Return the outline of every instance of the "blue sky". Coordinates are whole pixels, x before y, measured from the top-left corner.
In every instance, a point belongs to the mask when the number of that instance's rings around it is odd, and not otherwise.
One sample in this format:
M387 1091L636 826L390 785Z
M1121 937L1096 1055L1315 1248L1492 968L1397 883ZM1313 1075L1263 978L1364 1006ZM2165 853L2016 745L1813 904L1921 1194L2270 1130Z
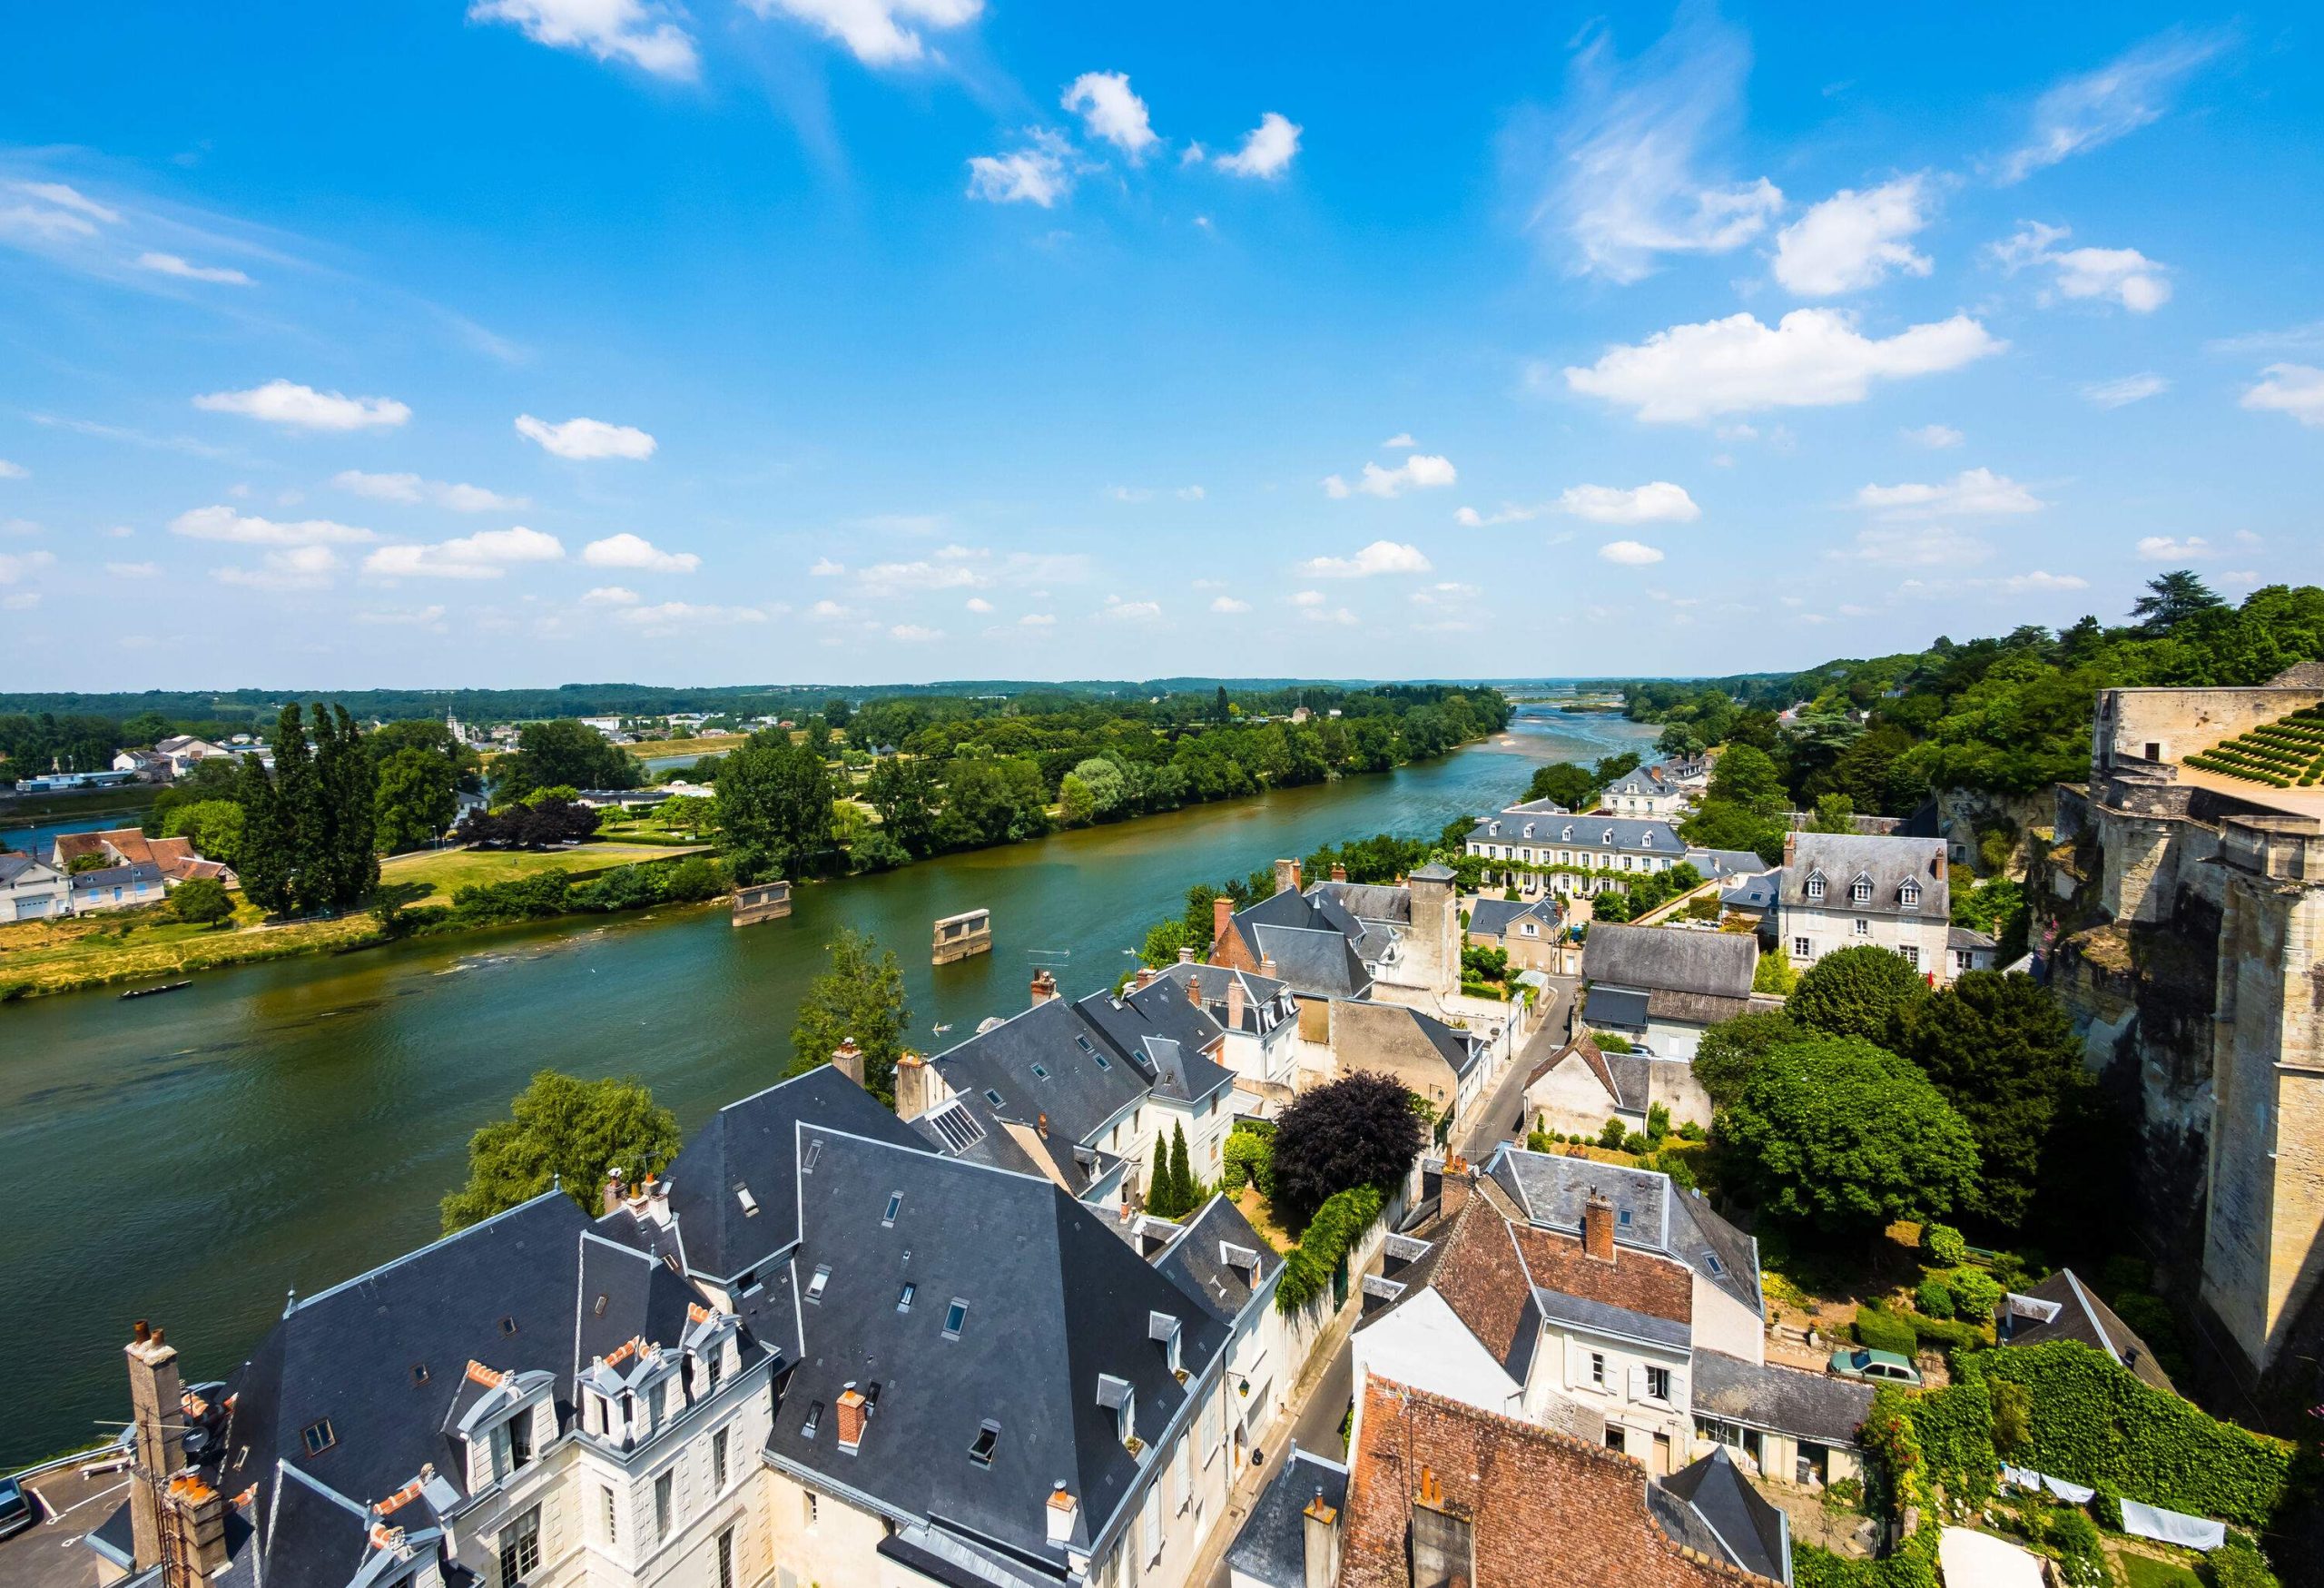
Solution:
M2195 566L2224 591L2324 577L2315 502L2324 467L2324 55L2313 11L1956 7L1832 26L1830 8L1090 6L960 0L454 0L404 7L47 7L19 24L0 85L0 666L21 688L882 680L1211 673L1403 676L1718 672L1793 665L2124 609L2154 571Z

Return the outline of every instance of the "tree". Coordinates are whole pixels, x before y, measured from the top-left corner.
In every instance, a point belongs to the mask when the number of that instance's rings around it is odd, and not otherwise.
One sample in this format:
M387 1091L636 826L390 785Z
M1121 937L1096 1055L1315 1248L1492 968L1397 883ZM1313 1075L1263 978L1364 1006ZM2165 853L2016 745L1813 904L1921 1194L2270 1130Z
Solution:
M1738 1097L1768 1051L1807 1039L1810 1034L1781 1010L1748 1013L1710 1027L1702 1034L1692 1067L1694 1074L1715 1106L1724 1106Z
M1092 822L1098 813L1097 802L1088 784L1078 774L1069 773L1061 780L1059 786L1059 820L1067 827L1085 825Z
M865 1089L892 1107L894 1068L910 1029L910 1013L898 962L870 936L844 927L827 946L830 968L812 981L800 1005L793 1031L793 1059L786 1073L798 1076L829 1061L842 1041L852 1037L863 1055Z
M936 807L936 789L925 761L891 755L880 758L873 765L865 784L865 796L887 833L915 859L932 853Z
M1393 1186L1401 1182L1422 1150L1424 1130L1410 1106L1408 1090L1390 1076L1358 1071L1300 1095L1285 1110L1278 1122L1273 1155L1275 1188L1272 1200L1276 1221L1287 1229L1303 1229L1324 1202L1337 1192L1361 1185Z
M585 841L596 833L601 814L594 809L552 794L496 812L473 814L459 828L458 836L473 847L487 849L521 849L544 850L570 842Z
M1177 1218L1182 1212L1177 1203L1175 1177L1171 1172L1169 1149L1158 1140L1155 1144L1155 1155L1144 1211L1157 1218Z
M450 824L458 809L458 772L449 757L423 749L405 748L376 758L375 833L379 844L390 853L417 849L435 842Z
M571 718L526 724L519 731L517 750L494 765L497 797L518 801L537 788L567 785L576 788L628 789L643 784L643 770L636 759L586 725Z
M246 826L246 814L239 802L221 797L177 806L169 812L162 825L162 836L189 836L198 854L232 865L240 863Z
M1187 1146L1182 1122L1174 1122L1174 1132L1170 1153L1170 1169L1173 1196L1177 1208L1176 1217L1183 1217L1197 1207L1198 1187L1189 1165Z
M1088 758L1078 764L1069 775L1079 779L1088 790L1097 816L1102 817L1113 813L1122 805L1127 791L1127 783L1121 767L1111 760L1100 756Z
M1973 1194L1978 1171L1976 1145L1969 1127L1932 1083L1909 1061L1858 1037L1827 1037L1773 1047L1763 1056L1736 1100L1718 1113L1718 1138L1732 1156L1738 1177L1765 1213L1832 1231L1874 1232L1898 1218L1925 1218L1948 1213Z
M1777 764L1766 754L1749 745L1732 745L1723 752L1714 764L1705 793L1704 804L1723 804L1736 806L1764 818L1783 811L1788 800Z
M822 755L775 729L756 734L730 755L718 784L724 850L737 881L747 883L779 875L797 878L821 873L834 854L832 779Z
M472 1135L468 1148L469 1173L466 1186L442 1198L442 1228L448 1234L527 1201L558 1185L587 1213L598 1212L601 1186L615 1170L634 1181L661 1171L677 1153L682 1141L674 1113L655 1104L649 1090L635 1077L588 1081L544 1069L511 1103L511 1118L487 1125Z
M237 802L245 813L242 857L236 868L246 897L262 910L280 914L291 907L290 880L293 869L292 836L278 786L255 755L242 758Z
M1231 719L1231 711L1227 692L1224 685L1220 684L1216 688L1212 711L1213 721L1225 723Z
M1855 806L1849 795L1843 793L1829 793L1819 796L1807 830L1817 833L1847 834L1855 832L1854 817Z
M1797 989L1798 976L1787 955L1779 952L1762 953L1756 962L1753 977L1753 991L1786 998Z
M1902 1011L1929 995L1921 976L1896 953L1876 945L1862 944L1827 955L1806 971L1786 1005L1787 1013L1802 1026L1834 1036L1856 1036L1876 1041L1887 1041L1893 1020Z
M320 838L312 863L318 885L310 893L312 906L327 910L342 908L368 896L377 887L379 870L376 833L376 770L353 717L341 704L328 709L319 703L311 710L316 738L315 783Z
M1534 769L1523 797L1529 802L1546 798L1571 811L1587 811L1595 802L1600 785L1588 770L1571 762L1554 762Z
M698 795L674 795L663 803L655 811L656 816L666 831L697 836L715 823L716 806L712 799Z
M2150 634L2167 635L2190 617L2201 613L2223 609L2226 604L2191 570L2181 569L2165 573L2148 582L2147 593L2135 600L2131 615Z
M2072 1097L2091 1085L2082 1063L2081 1044L2053 995L2024 975L1985 971L1966 972L1943 991L1904 1007L1896 1019L1895 1047L1923 1071L1966 1121L1976 1141L1983 1174L1968 1208L2008 1228L2022 1228L2032 1204L2052 1134Z
M169 895L169 904L179 920L196 924L214 924L231 919L234 907L229 893L222 883L211 878L194 878L182 883Z
M1157 970L1177 962L1181 949L1191 948L1200 956L1207 952L1207 942L1195 941L1189 934L1185 920L1173 918L1156 922L1147 931L1139 953L1140 963Z

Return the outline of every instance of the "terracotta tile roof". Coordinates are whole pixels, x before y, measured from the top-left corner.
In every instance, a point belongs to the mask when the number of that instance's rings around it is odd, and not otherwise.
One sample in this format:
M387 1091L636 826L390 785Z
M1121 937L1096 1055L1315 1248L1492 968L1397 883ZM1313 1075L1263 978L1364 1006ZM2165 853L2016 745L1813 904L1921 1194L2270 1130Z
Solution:
M1541 1289L1682 1325L1691 1324L1692 1274L1685 1265L1658 1255L1616 1246L1616 1260L1610 1263L1589 1258L1580 1238L1563 1232L1515 1224L1509 1227L1533 1285Z
M65 863L84 856L106 856L105 835L99 833L77 833L58 835L54 841L54 855L59 863Z
M1737 1588L1762 1580L1682 1548L1658 1526L1648 1511L1646 1475L1635 1463L1571 1437L1374 1377L1365 1381L1345 1513L1338 1588L1413 1588L1415 1579L1409 1549L1416 1511L1424 1504L1472 1539L1472 1588Z
M1529 1357L1540 1319L1532 1306L1531 1287L1509 1222L1480 1198L1472 1194L1443 1239L1443 1250L1430 1282L1462 1322L1506 1368L1520 1354Z

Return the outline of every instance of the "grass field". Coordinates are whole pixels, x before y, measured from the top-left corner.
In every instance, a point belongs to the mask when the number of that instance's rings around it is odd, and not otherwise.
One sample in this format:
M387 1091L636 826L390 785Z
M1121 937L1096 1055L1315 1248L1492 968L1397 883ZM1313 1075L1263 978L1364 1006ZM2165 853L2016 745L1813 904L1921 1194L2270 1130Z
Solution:
M2126 1549L2117 1555L2129 1588L2201 1588L2200 1578L2186 1566L2155 1558Z
M659 758L718 755L732 751L744 743L748 735L741 734L703 735L693 739L638 742L623 747L638 758Z
M378 923L367 913L330 921L261 926L255 908L242 904L231 929L209 929L171 921L161 908L0 925L0 999L126 982L168 979L190 971L360 946L379 937Z
M708 846L650 846L594 843L545 853L475 851L461 849L420 852L382 859L381 884L426 884L430 893L414 897L409 902L448 904L456 889L470 885L491 885L552 870L563 870L578 876L596 874L622 866L704 852Z

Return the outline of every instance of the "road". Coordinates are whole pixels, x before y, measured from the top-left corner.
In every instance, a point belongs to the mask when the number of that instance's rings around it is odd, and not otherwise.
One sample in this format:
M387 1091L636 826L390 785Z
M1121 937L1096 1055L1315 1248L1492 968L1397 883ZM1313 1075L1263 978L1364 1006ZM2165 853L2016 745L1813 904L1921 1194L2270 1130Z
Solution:
M1230 1578L1226 1555L1259 1496L1280 1472L1292 1446L1335 1460L1344 1458L1340 1429L1352 1400L1352 1352L1347 1327L1337 1327L1323 1347L1326 1354L1322 1370L1303 1380L1312 1386L1287 1423L1279 1423L1264 1449L1264 1461L1247 1468L1237 1482L1227 1508L1188 1579L1202 1588L1228 1588Z
M0 1581L14 1588L90 1588L96 1581L97 1558L82 1542L86 1533L105 1520L125 1497L128 1477L119 1470L84 1475L77 1465L65 1465L25 1481L25 1485L40 1501L41 1524L0 1544Z
M1526 1078L1539 1062L1563 1046L1569 1009L1577 980L1570 977L1550 978L1550 1004L1535 1032L1507 1067L1487 1100L1454 1134L1453 1150L1472 1164L1481 1164L1491 1156L1492 1148L1515 1130L1521 1140L1522 1097Z

